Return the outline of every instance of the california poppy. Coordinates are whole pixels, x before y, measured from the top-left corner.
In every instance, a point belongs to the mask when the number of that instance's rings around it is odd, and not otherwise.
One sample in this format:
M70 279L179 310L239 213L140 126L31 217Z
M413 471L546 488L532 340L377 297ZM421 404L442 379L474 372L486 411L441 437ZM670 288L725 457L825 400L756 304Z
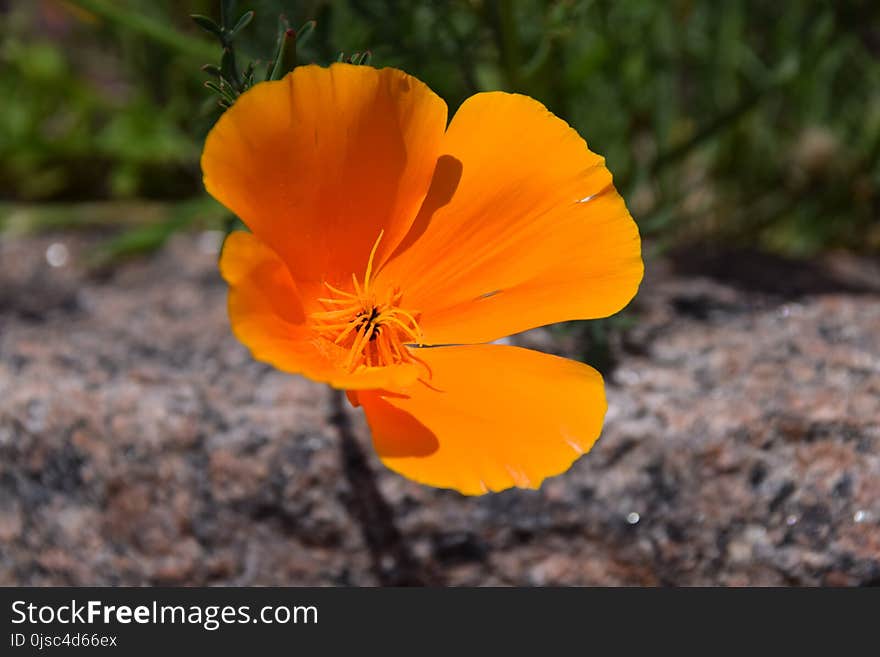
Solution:
M223 248L219 269L230 287L228 309L233 332L257 359L346 391L351 402L364 408L378 455L388 467L419 482L475 494L517 487L537 488L545 477L563 472L598 439L606 409L602 376L585 364L521 348L489 343L505 336L554 322L604 317L619 311L635 294L643 273L638 231L603 162L573 129L530 97L500 92L480 93L465 101L447 127L447 105L423 83L399 70L338 64L299 67L280 81L260 83L241 96L209 133L201 161L206 189L245 222L251 232L232 232Z

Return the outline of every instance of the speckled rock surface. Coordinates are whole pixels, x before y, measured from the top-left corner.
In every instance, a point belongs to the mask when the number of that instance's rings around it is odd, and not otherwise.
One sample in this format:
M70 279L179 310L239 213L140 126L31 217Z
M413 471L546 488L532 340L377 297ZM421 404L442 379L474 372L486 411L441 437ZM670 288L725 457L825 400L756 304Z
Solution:
M228 332L224 292L207 239L181 235L160 253L95 278L80 268L88 243L80 235L0 240L0 585L218 584L371 585L387 582L353 501L362 495L344 469L329 393L322 387L254 362ZM653 262L635 308L640 320L615 343L616 367L608 379L609 412L601 441L566 474L548 481L541 491L512 491L477 499L417 486L384 469L371 452L362 416L351 410L353 425L413 562L432 574L426 581L456 585L787 585L880 584L880 292L869 290L878 270L857 266L867 290L803 289L792 295L746 291L710 279L674 273L665 262ZM542 329L513 338L518 343L563 354L583 349L579 338Z

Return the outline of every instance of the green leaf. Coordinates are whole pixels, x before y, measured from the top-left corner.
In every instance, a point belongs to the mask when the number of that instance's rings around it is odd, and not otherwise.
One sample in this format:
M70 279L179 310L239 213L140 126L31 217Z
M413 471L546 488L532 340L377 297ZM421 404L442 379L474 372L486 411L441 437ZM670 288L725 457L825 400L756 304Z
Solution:
M231 47L225 48L222 56L220 69L223 76L235 89L240 89L241 82L235 60L235 56Z
M235 100L235 92L226 84L222 80L219 84L212 81L205 81L204 86L216 92L222 99L228 101L231 105Z
M246 68L242 76L243 81L242 84L242 91L246 90L253 86L254 82L254 68L255 66L253 62L250 62Z
M310 20L303 24L296 33L297 43L301 46L312 35L315 30L317 22L313 20Z
M363 52L355 52L348 58L348 62L354 65L368 65L371 60L372 56L371 51L365 51Z
M255 13L252 9L241 16L236 24L229 32L228 38L231 40L234 37L245 27L251 22Z
M230 22L234 12L235 4L235 0L221 0L220 4L221 24L224 29L228 28Z
M296 32L292 29L288 29L284 32L280 50L271 74L269 79L274 80L280 79L295 68L297 61L296 55L297 41Z
M264 79L268 81L273 79L273 74L278 63L284 43L286 33L290 28L289 22L286 16L282 14L279 17L279 26L274 53L267 67Z
M222 28L213 21L213 20L206 16L192 13L191 18L199 27L215 36L222 42L224 41L224 36Z

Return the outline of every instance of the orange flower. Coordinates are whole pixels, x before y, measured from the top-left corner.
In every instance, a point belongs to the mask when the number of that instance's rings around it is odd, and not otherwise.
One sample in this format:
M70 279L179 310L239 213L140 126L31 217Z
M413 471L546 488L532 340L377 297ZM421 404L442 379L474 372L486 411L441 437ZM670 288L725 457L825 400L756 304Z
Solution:
M219 267L228 285L231 328L257 359L347 391L352 404L364 407L378 455L388 467L419 482L475 494L517 487L537 488L545 477L563 472L598 439L606 407L602 379L594 369L580 363L516 347L486 344L509 334L560 321L605 317L618 311L634 296L643 273L638 231L601 158L567 125L530 97L498 92L476 94L463 104L447 127L447 105L424 84L398 70L336 64L298 68L282 80L258 84L224 114L207 138L202 161L206 190L241 218L252 232L233 232L225 243Z

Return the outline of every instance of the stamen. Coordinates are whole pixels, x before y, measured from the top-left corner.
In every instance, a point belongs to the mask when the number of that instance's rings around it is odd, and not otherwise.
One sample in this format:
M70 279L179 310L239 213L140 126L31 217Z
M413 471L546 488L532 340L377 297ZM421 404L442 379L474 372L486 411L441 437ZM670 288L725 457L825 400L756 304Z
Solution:
M369 256L364 279L364 294L367 295L369 291L373 262L378 246L384 233L384 229L380 231L379 235L372 248Z
M422 344L421 338L422 336L418 323L414 317L408 312L398 308L394 310L394 313L401 315L410 320L416 333L411 336L420 344Z
M372 282L376 255L385 231L381 231L371 249L362 281L352 272L352 291L347 291L336 287L324 280L323 285L332 294L316 299L324 308L310 314L310 318L318 335L348 351L345 366L350 372L362 367L378 367L410 362L420 364L430 372L422 360L414 356L407 344L422 344L422 333L418 323L418 313L400 308L404 297L399 287L389 287L382 297L378 297L373 288Z
M348 369L353 370L354 368L356 358L360 357L364 341L364 337L366 333L365 329L366 325L362 324L359 329L353 345L352 345L347 364Z
M394 361L394 357L389 346L389 340L390 339L381 334L377 341L377 348L381 357L384 361L389 363Z
M403 356L400 350L399 341L396 337L389 338L389 339L387 344L393 355L393 360L395 361L402 360Z
M326 287L333 292L347 298L356 299L358 298L358 295L343 291L335 287L325 280L323 283L325 287Z
M348 317L351 313L351 308L345 308L343 309L328 311L320 311L312 313L311 316L316 319L333 319L341 317Z
M388 316L384 321L396 324L402 329L404 333L414 340L419 340L421 336L411 328L393 316Z
M339 335L334 341L335 344L341 344L348 336L358 325L354 322L350 322Z

